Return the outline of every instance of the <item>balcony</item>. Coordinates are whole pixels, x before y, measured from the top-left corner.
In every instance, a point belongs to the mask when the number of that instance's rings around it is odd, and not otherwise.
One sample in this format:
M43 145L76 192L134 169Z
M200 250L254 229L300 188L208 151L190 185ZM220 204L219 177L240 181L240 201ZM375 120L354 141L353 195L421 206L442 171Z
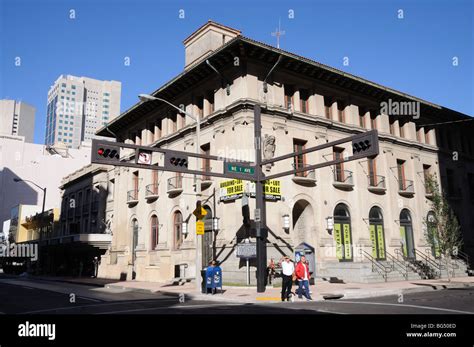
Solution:
M334 172L334 179L333 186L339 189L344 190L352 190L354 186L353 179L353 175L352 171L346 170L339 170L338 171L337 166Z
M404 179L403 180L399 180L399 194L406 197L412 197L414 194L414 183L412 180L408 180Z
M382 194L386 192L386 188L385 177L380 175L368 175L368 190L371 192L378 194Z
M183 190L183 177L181 176L174 176L176 177L172 177L167 180L167 193L170 195L176 195L180 194Z
M127 204L130 205L137 204L138 202L138 190L131 190L127 192Z
M159 185L157 183L153 183L146 186L146 189L145 196L147 200L157 199L159 195L158 194L158 189Z
M315 186L317 181L315 177L315 169L311 170L295 173L292 179L295 183L306 186ZM297 169L310 166L305 164L304 166L300 164L296 167ZM294 163L292 167L295 167Z
M205 189L209 187L212 183L213 182L211 176L203 175L201 177L201 189ZM202 171L207 172L211 172L212 170L212 168L208 166L202 168Z

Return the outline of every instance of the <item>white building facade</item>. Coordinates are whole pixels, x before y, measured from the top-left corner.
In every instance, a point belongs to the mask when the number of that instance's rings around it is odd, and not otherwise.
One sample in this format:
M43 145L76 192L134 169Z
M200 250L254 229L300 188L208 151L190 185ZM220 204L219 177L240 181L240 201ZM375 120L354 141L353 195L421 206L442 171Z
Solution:
M59 145L55 147L25 142L24 137L0 135L0 222L10 219L11 209L19 204L28 205L36 205L41 212L43 200L43 191L27 180L35 183L39 186L46 189L45 209L59 207L61 203L60 184L63 177L89 163L91 147L83 147L79 149L70 149ZM15 183L14 179L23 180Z

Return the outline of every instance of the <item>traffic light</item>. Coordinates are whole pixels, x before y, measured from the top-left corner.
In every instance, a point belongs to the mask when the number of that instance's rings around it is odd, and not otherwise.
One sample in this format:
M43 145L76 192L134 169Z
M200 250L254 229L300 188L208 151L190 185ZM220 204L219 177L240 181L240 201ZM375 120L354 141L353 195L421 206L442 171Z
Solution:
M353 153L358 153L362 151L365 151L371 147L371 143L370 140L366 139L364 139L359 141L353 142Z
M351 159L354 159L366 157L378 155L379 151L378 140L378 135L376 130L372 130L365 133L361 135L356 135L352 142L353 155Z
M102 142L97 141L93 141L92 152L92 162L99 163L112 163L120 161L120 146L118 145L106 144Z
M177 171L186 172L188 169L188 156L180 154L172 153L166 153L165 156L165 169L172 171Z
M179 167L188 167L188 162L187 158L173 157L175 156L171 157L169 161L171 165Z

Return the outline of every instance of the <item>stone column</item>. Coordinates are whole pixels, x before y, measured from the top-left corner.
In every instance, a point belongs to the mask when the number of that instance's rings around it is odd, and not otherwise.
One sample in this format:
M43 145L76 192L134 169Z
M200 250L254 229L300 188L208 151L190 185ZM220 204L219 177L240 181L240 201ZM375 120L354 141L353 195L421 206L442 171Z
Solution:
M300 98L300 94L299 90L295 90L294 94L293 95L293 110L299 112L301 112Z
M378 116L379 120L380 120L378 126L379 131L385 133L390 133L390 129L389 116L385 114L382 114Z
M324 98L323 96L318 94L314 94L313 96L314 104L314 111L310 111L312 112L311 113L321 117L325 118ZM311 110L311 106L310 105L310 110Z

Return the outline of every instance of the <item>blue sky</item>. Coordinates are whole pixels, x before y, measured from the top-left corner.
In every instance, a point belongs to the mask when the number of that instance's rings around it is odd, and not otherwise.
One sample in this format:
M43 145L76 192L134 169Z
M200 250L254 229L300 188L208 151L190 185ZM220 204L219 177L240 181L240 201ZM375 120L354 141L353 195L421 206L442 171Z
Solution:
M153 91L182 71L184 64L184 51L182 40L209 19L241 30L245 36L273 45L277 42L271 35L281 18L282 29L287 32L281 41L281 48L415 96L470 115L474 115L473 23L474 11L473 2L469 0L410 0L406 1L378 0L354 0L258 1L254 0L224 1L78 0L0 0L0 97L22 100L36 107L35 143L44 143L47 94L49 87L61 73L122 82L121 110L125 110L136 102L138 93ZM452 66L452 57L459 57L459 66ZM398 19L398 9L404 10L404 19ZM21 57L21 66L15 66L15 57ZM130 57L130 66L124 66L124 57ZM349 66L343 66L343 57L349 57ZM75 11L76 19L69 18L71 8ZM180 9L184 10L185 19L178 18ZM294 10L294 18L289 18L289 10Z

